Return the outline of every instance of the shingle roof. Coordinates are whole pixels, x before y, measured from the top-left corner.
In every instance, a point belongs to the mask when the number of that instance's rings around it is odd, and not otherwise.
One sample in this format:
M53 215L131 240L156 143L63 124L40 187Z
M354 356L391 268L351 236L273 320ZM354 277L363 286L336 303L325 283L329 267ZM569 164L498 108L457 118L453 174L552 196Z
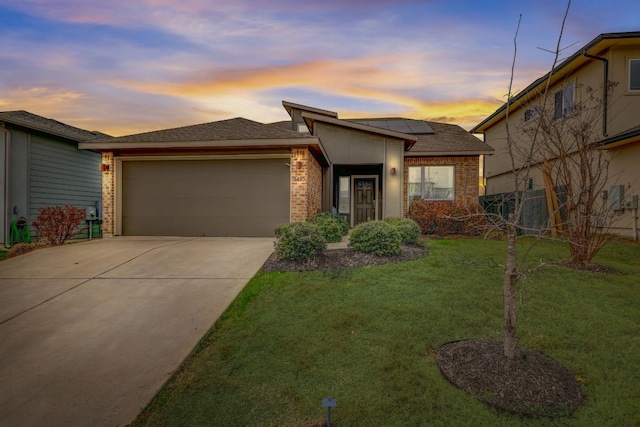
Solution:
M89 131L65 124L58 121L30 113L26 111L19 110L13 111L0 112L0 121L2 121L35 130L62 137L78 142L85 141L110 138L109 135L96 131Z
M464 152L489 154L495 150L487 144L471 134L458 125L427 121L427 122L434 131L434 134L426 134L418 135L418 140L413 146L408 153L410 155L419 155L423 153L437 153L442 152L444 155L448 152L464 154Z
M415 155L441 153L445 154L448 153L481 152L491 153L493 150L490 146L457 125L435 122L401 118L380 118L376 119L346 119L346 120L381 128L394 130L401 129L405 133L417 136L417 141L407 152L408 155Z
M236 118L201 124L187 126L163 130L142 133L103 140L90 141L90 142L133 143L176 142L217 141L273 139L293 139L309 137L309 135L302 134L275 124L269 125L264 124L240 117Z

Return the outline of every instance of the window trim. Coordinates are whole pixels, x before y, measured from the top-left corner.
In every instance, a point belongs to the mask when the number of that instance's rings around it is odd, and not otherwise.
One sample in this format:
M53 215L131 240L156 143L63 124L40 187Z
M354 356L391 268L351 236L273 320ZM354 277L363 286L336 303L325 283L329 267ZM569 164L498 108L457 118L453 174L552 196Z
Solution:
M527 108L524 112L524 119L525 123L535 119L539 117L539 107L538 105L534 105Z
M627 91L633 93L640 93L640 58L629 58L628 62ZM637 77L639 85L636 89L631 87L632 79L631 81L632 73L632 65L630 64L635 63L639 64L636 66L636 70L639 75Z
M352 191L351 176L347 175L342 175L338 177L338 200L337 213L345 215L351 215L351 197ZM342 185L344 179L344 183L345 181L347 194L346 201L346 211L341 210L343 200L341 198L341 191L343 190Z
M456 164L437 164L435 165L411 165L407 167L407 188L406 192L407 200L407 205L410 205L412 201L410 195L410 170L413 168L420 168L420 196L419 200L438 201L449 201L454 202L456 193ZM453 172L451 186L452 193L450 198L425 198L425 191L424 187L425 177L425 168L432 168L435 167L440 167L451 168Z
M554 113L553 117L555 120L567 117L574 111L575 105L575 81L564 83L562 87L554 92ZM571 95L572 95L570 108L566 108L566 92L568 88L571 88ZM562 95L561 102L561 111L559 115L559 112L557 98L560 93Z

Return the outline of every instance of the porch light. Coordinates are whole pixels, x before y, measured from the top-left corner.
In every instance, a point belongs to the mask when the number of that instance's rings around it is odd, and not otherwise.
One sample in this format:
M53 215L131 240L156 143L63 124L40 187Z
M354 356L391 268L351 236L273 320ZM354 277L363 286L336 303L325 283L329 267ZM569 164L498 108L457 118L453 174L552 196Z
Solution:
M296 167L297 169L301 169L302 167L303 166L301 161L297 161L296 163Z
M101 163L100 165L100 169L102 172L109 171L110 167L109 164Z
M396 169L397 168L394 167L390 168L390 173L391 175L395 175L396 173Z

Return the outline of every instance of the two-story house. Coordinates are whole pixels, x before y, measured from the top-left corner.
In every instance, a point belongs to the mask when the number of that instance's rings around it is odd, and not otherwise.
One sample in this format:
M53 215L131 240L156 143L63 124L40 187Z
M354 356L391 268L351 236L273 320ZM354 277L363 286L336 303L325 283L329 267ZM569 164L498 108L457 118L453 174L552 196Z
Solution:
M532 83L476 126L470 132L484 134L484 141L496 150L494 155L485 158L484 169L487 196L514 193L514 178L512 158L507 147L507 139L521 143L526 155L527 139L533 137L526 132L528 122L536 123L542 104L550 116L550 127L585 111L578 106L594 101L596 114L591 113L587 136L594 150L604 150L608 170L601 203L613 213L612 232L637 239L637 202L640 191L640 85L640 32L625 32L601 34L558 65L548 73ZM530 159L531 169L519 190L540 190L545 188L544 157L532 149ZM516 158L515 166L516 170L524 164L524 160Z

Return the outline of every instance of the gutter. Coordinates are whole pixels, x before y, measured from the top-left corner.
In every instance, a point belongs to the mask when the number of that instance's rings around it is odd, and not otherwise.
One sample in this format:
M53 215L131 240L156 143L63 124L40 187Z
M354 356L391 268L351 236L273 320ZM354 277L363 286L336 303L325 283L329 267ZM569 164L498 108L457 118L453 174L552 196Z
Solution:
M596 60L599 60L603 62L604 66L603 97L603 122L602 127L603 137L608 137L607 127L608 107L608 84L609 62L607 58L592 55L587 53L585 48L582 53L585 57Z
M4 241L4 245L7 249L11 248L10 226L11 220L11 211L10 207L11 201L11 188L10 184L11 172L11 133L3 124L0 129L4 132L5 147L4 194L4 204L5 214L2 225L5 233Z

